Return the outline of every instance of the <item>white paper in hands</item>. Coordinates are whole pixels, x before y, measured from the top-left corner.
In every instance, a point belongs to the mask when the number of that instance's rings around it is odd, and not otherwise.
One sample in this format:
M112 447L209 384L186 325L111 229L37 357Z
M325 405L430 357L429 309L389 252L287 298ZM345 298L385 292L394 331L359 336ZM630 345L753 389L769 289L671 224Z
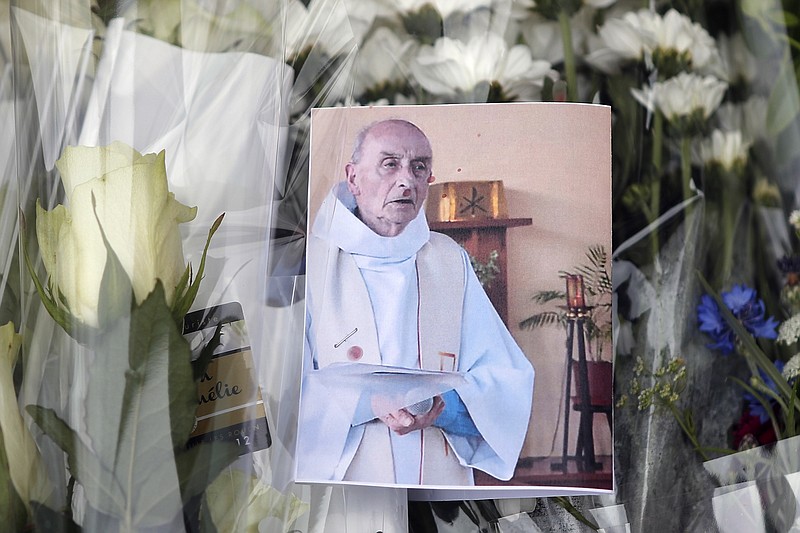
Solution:
M361 424L395 411L427 400L463 385L467 383L462 373L433 371L357 363L336 363L322 369L310 372L306 378L331 392L329 400L345 405L356 405L352 421L353 425Z

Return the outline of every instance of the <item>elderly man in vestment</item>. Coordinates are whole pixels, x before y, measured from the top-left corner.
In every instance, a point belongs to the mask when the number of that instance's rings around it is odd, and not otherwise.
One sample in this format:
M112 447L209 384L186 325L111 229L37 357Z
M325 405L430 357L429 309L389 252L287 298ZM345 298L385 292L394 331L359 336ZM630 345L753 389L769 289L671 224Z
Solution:
M357 135L351 160L345 167L346 180L336 185L322 204L308 241L306 347L298 442L297 479L360 482L408 486L431 485L463 486L474 484L473 468L505 481L512 477L526 433L531 410L534 371L493 308L472 269L467 253L447 236L430 231L421 208L432 180L433 153L429 140L417 126L404 120L386 120L369 125ZM365 423L354 418L357 405L315 388L309 376L332 364L346 362L463 373L463 384L412 406L379 413Z

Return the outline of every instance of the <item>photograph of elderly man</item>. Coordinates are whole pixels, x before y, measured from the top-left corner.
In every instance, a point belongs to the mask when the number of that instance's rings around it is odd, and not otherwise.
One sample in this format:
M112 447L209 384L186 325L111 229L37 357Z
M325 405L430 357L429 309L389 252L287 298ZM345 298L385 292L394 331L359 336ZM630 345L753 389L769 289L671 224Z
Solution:
M359 482L405 486L473 486L475 468L503 481L513 477L530 419L535 371L495 311L471 267L467 253L448 236L430 231L422 207L434 177L435 156L431 142L423 131L409 120L390 119L373 122L359 131L352 142L349 160L339 172L343 179L333 186L316 214L308 240L306 342L297 457L298 480ZM463 376L459 386L386 413L377 409L372 419L360 423L353 414L361 408L377 405L375 397L342 402L325 391L315 390L309 377L336 363L382 365L409 369L456 372Z

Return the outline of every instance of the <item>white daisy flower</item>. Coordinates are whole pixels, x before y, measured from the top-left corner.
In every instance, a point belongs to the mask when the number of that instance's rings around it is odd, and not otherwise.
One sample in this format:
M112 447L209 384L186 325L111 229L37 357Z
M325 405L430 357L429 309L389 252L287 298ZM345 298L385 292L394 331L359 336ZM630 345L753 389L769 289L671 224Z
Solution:
M469 94L480 83L499 83L507 95L515 96L519 99L531 99L536 97L542 85L544 77L550 73L550 63L532 59L530 49L524 45L518 45L508 48L502 37L492 34L483 36L471 38L468 42L442 37L431 46L422 47L411 65L411 71L419 84L428 92L437 95Z
M700 151L702 160L706 165L713 164L718 164L725 170L730 172L734 170L743 168L747 161L748 155L749 143L743 139L742 133L738 130L725 132L716 128L709 138L703 140L700 144Z
M663 17L650 10L644 9L627 13L621 18L610 19L598 29L598 35L606 47L595 50L586 60L598 68L613 73L622 62L630 60L645 61L651 66L660 70L668 77L687 69L703 73L720 73L720 58L714 40L703 27L673 9L669 10Z
M656 82L650 87L646 87L641 90L633 89L632 93L635 99L651 111L659 110L670 122L675 122L683 118L697 117L705 121L719 106L727 88L727 83L712 76L699 76L695 74L682 73L677 76L662 82Z
M410 62L416 47L416 40L407 37L404 39L396 32L386 27L379 27L365 42L359 50L357 56L353 75L354 87L354 94L358 95L363 94L366 90L375 88L382 85L386 86L399 84L410 78Z

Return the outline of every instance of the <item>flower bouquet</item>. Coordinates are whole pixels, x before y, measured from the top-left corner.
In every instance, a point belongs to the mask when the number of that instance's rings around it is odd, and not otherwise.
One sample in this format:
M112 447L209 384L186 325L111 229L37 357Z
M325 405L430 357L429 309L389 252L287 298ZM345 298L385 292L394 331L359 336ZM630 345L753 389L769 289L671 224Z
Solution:
M37 522L46 531L55 520L143 527L211 519L220 530L263 528L313 530L405 530L426 531L510 525L499 518L525 512L525 528L580 530L631 526L631 530L713 530L737 509L758 510L761 499L779 510L764 519L776 529L791 527L795 468L770 477L724 477L734 466L702 468L699 462L779 438L774 457L792 456L787 440L796 430L797 261L791 253L798 240L786 218L796 206L800 107L796 77L800 36L794 0L692 2L488 0L420 1L287 0L268 4L246 0L76 1L0 1L0 115L16 125L0 132L0 324L13 320L22 336L4 328L0 476L14 487L0 505L14 527ZM290 484L302 333L303 248L308 197L308 119L311 107L513 101L523 100L598 102L613 106L613 314L616 381L640 409L617 409L615 420L616 495L608 498L408 505L404 493L299 487ZM232 456L213 453L188 473L183 449L194 369L175 331L200 272L186 273L181 248L194 266L206 262L194 300L199 309L225 300L240 301L253 333L256 367L276 441L271 450L253 455L250 467L225 471L215 486L209 477ZM142 246L141 234L118 251L114 217L128 217L137 188L123 195L64 176L54 165L72 167L71 145L113 146L122 140L130 169L156 163L161 152L168 186L176 198L135 208L183 222L157 246ZM40 287L21 269L20 240ZM222 211L226 218L207 246L208 230ZM77 245L95 227L90 253ZM747 456L754 466L769 455L762 449ZM153 463L134 459L146 449L160 459ZM753 484L718 491L722 480ZM140 431L147 431L146 447L133 446ZM137 216L125 229L147 224ZM184 205L198 206L193 221ZM105 380L112 367L124 375Z
M203 276L208 245L222 218L212 227L196 276L191 280L191 266L184 266L177 223L191 221L195 210L180 203L168 192L163 153L142 155L119 142L106 148L68 148L57 163L67 194L68 207L60 205L48 212L37 209L37 242L49 277L45 288L25 250L25 261L45 310L71 338L87 349L86 434L78 434L54 409L35 404L25 407L36 423L66 454L72 488L79 482L87 503L81 514L81 524L90 529L117 529L125 531L164 526L182 518L181 509L202 493L219 472L237 457L236 447L222 442L186 448L196 409L196 384L210 360L210 344L202 349L208 354L192 364L188 342L181 336L180 323L193 302ZM40 528L59 519L43 501L30 500L34 522ZM73 499L70 493L66 501L66 526L75 527L70 518ZM195 523L200 517L187 514L186 521ZM118 224L117 217L136 224Z

